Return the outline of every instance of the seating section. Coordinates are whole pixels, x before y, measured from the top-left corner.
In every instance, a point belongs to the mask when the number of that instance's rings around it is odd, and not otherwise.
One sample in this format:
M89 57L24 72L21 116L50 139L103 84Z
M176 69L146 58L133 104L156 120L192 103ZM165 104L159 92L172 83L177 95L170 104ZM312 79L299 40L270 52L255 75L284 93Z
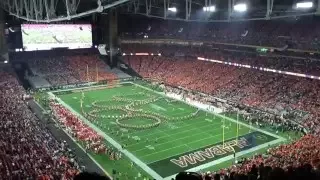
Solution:
M25 93L24 89L19 84L15 76L12 72L8 72L9 67L6 67L0 70L0 153L0 179L73 179L74 175L78 173L78 166L72 153L64 142L58 142L46 128L38 122L41 121L29 110L22 98Z
M266 54L247 53L240 50L238 51L232 51L231 49L228 51L216 50L219 49L224 49L227 47L214 46L218 49L212 49L208 47L204 46L195 47L173 46L155 46L136 44L123 45L122 51L130 56L130 53L142 53L140 52L152 53L156 56L159 52L162 56L179 57L191 57L194 59L198 57L206 58L210 59L236 63L242 64L246 64L257 67L261 67L280 70L285 71L308 74L313 75L320 76L319 60L315 59L309 59L304 57L286 56L278 56L275 53L273 56L269 56Z
M170 85L181 86L190 89L211 94L220 98L238 102L245 105L252 106L271 111L277 110L279 111L284 110L289 111L300 110L309 112L309 116L305 119L304 124L312 129L313 133L320 134L320 121L318 107L320 103L320 94L317 90L320 86L320 81L304 78L268 72L209 62L193 60L195 58L183 57L141 56L125 56L124 60L143 77L155 79L166 83Z
M106 146L103 142L103 137L102 137L94 130L84 123L67 109L60 104L57 103L51 100L50 105L54 115L58 120L61 125L67 130L69 134L73 135L74 137L75 138L83 143L87 151L93 152L97 154L106 155L108 155L110 159L115 160L113 159L118 159L122 156L121 155L120 153L115 151L111 148Z
M143 38L146 34L149 39L156 38L170 38L194 40L206 40L211 42L230 43L238 44L257 45L268 46L280 48L286 47L297 49L314 50L319 50L319 38L318 40L320 26L316 19L306 18L294 22L292 21L255 21L243 22L221 23L208 23L173 21L154 19L148 19L136 18L133 20L130 18L126 21L121 21L120 23L122 36L128 38ZM134 26L129 22L134 21Z
M29 60L29 65L33 71L37 75L44 76L46 80L55 86L60 85L73 84L87 82L106 80L110 80L117 79L117 77L112 71L108 71L108 67L103 61L99 60L99 57L94 55L87 56L83 55L79 55L77 56L68 56L56 58L34 58Z
M122 44L123 61L143 77L171 85L165 87L167 92L182 93L187 97L208 103L216 103L224 107L224 103L211 102L205 94L201 95L174 87L183 87L189 90L201 92L226 100L237 106L225 108L234 108L245 107L243 111L249 111L258 116L257 125L261 122L286 129L302 131L301 127L295 123L286 119L282 113L294 114L294 120L299 120L299 124L309 130L302 138L293 140L289 143L269 148L265 154L256 154L249 158L238 158L239 163L215 172L205 172L201 173L203 179L207 180L220 179L250 179L254 180L291 179L295 180L302 179L315 180L320 178L320 80L310 78L320 76L320 65L315 52L319 50L320 25L315 18L303 18L294 22L274 21L258 21L219 23L208 23L173 21L145 18L130 16L120 22L119 30L121 38L175 39L204 41L204 45L196 46L197 42L191 46L160 45ZM19 84L14 73L7 68L0 68L0 179L72 179L79 171L79 166L67 144L57 141L47 129L31 111L22 98L25 94L24 90ZM112 70L95 55L73 55L57 57L33 58L28 60L29 67L37 77L44 77L51 85L56 86L106 80L110 88L119 84L119 77L128 77L119 70ZM82 142L87 150L111 159L120 159L122 154L103 144L103 138L66 109L52 100L48 103L52 109L52 115L58 119L58 123L76 139ZM250 45L267 47L278 52L261 55L238 45ZM284 51L288 49L308 50L310 53L300 53L300 57L292 57L299 53ZM298 76L294 76L289 72L307 74L309 78ZM196 59L199 57L219 61L212 62ZM245 67L230 65L230 62L248 66ZM135 53L150 53L139 56ZM263 67L274 70L267 72Z
M283 173L281 177L287 177L293 180L298 173L308 173L313 174L313 179L317 177L311 169L320 167L320 151L316 150L320 142L320 114L317 110L320 104L320 94L317 90L320 86L320 81L256 70L197 60L193 57L173 57L151 56L125 56L124 59L129 65L144 77L160 81L175 86L181 86L189 89L208 93L220 98L233 101L253 107L273 112L277 109L289 111L301 110L309 113L309 116L303 121L303 125L309 129L313 135L308 134L296 141L287 145L282 145L268 150L267 155L256 155L251 158L243 159L243 162L229 168L221 170L217 172L207 172L202 174L204 179L214 179L218 176L225 176L225 178L232 178L241 177L245 179L257 179L259 172L262 177L261 171L265 171L279 173ZM239 56L231 59L243 63L251 63L265 67L269 67L278 68L285 67L294 71L299 71L294 64L289 65L286 61L279 61L279 58L271 58L267 61L256 60L252 57L248 57L248 59L241 61ZM213 59L221 58L223 60L230 60L231 56L216 56ZM289 124L281 120L280 125ZM313 74L317 71L309 71Z
M112 80L118 78L113 73L109 71L107 72L108 67L105 63L96 56L73 56L65 58L67 59L71 69L77 70L77 74L82 82L88 81L87 78L91 81L97 81L97 73L98 75L98 81L103 80ZM88 68L88 77L87 76L87 66Z
M287 145L282 145L272 149L269 149L268 155L256 155L251 158L243 159L243 162L233 166L229 168L223 169L217 172L206 172L202 174L204 179L208 180L215 179L216 175L222 176L228 179L283 179L301 179L301 177L307 177L311 179L315 180L319 178L319 166L320 168L319 152L315 150L320 144L320 138L311 135L307 135L296 141Z

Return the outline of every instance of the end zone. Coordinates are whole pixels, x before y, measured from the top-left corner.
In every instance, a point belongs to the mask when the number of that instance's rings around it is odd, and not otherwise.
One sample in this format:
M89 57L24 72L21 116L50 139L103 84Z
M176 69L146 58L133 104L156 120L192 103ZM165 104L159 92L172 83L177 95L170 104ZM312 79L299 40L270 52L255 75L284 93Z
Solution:
M234 158L234 155L240 156L269 146L269 145L281 142L281 140L258 131L257 131L239 137L238 142L235 137L226 141L224 145L221 142L204 147L178 155L174 156L158 161L148 164L148 166L155 170L159 174L166 179L170 179L176 174L182 171L198 171L215 165L232 159Z

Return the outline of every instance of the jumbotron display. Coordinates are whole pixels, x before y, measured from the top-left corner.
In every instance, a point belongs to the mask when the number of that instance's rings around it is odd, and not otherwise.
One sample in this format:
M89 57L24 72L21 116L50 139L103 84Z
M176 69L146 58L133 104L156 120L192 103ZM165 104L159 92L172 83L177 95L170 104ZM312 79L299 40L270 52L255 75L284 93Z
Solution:
M92 47L92 29L90 24L22 24L21 26L23 45L24 51L48 50L56 48L67 48L71 49L90 48Z

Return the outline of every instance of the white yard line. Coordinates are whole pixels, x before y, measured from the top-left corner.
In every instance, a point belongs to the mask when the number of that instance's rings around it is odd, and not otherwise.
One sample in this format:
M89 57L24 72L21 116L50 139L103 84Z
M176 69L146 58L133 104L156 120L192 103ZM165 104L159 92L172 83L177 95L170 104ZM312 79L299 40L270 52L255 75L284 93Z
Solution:
M273 137L277 138L276 140L262 144L258 146L256 146L247 150L236 153L239 156L241 156L258 150L264 148L268 147L268 146L276 144L286 140L286 139L282 137L271 133L261 129L254 127L242 122L234 120L234 119L218 114L212 113L212 112L202 108L194 106L194 105L184 101L180 100L177 101L183 102L191 106L198 108L211 114L213 114L221 118L224 118L232 122L241 124L242 125L246 127L263 133ZM192 172L201 170L212 166L232 159L233 157L233 155L229 155L229 156L224 157L214 161L186 170ZM146 87L130 82L133 84L144 89L146 89L162 96L166 96L165 94L160 92L154 91ZM175 177L177 175L176 174L165 178L163 179L165 180L170 180L170 179Z
M169 134L165 132L160 130L161 129L157 129L157 131L161 131L162 132L168 136L171 136ZM184 144L185 147L189 149L193 149L190 147L186 144ZM176 138L175 140L177 140ZM201 133L202 135L202 132ZM179 138L178 137L178 139L179 139ZM183 137L183 139L184 139L184 138Z
M50 90L51 93L60 92L72 90L85 89L93 88L100 87L104 87L104 85L107 89L108 86L104 84L102 85L88 86L82 87L72 88L62 89L51 91Z
M200 132L198 133L193 133L192 136L188 136L180 138L173 138L173 140L171 141L167 141L164 143L160 143L155 146L157 146L168 143L177 141L178 140L187 138L192 137L196 135L205 134L205 132ZM166 133L165 132L166 136L161 136L164 137L168 137L172 136L168 134ZM144 149L146 148L142 148L138 150L133 151L135 152L139 151L143 149ZM185 132L189 132L189 131L192 132L192 130L188 130L188 131L183 131ZM136 145L137 144L133 144L132 146ZM158 140L161 139L160 137ZM130 147L129 145L128 147Z
M149 129L145 129L147 130L141 130L134 132L133 132L129 135L133 135L134 137L134 135L138 136L140 134L144 132L147 132L151 130ZM185 125L187 126L180 127L176 129L174 129L174 130L183 129L186 127L195 125L193 124L189 124L191 125ZM204 123L204 120L203 122L195 123L196 124ZM168 131L168 132L173 130L173 129L170 129L166 131ZM177 122L172 122L175 123L179 123ZM150 134L145 135L147 136ZM158 133L153 133L156 134ZM143 137L145 136L140 136ZM199 121L201 121L200 119Z
M163 138L165 137L169 137L173 135L181 134L182 133L189 132L189 131L191 132L196 129L202 128L208 126L207 124L204 126L200 126L202 127L197 126L196 128L191 128L187 130L181 131L179 131L180 128L174 130L177 130L178 133L174 133L170 134L166 133L166 131L161 130L157 129L158 132L148 134L144 136L138 136L141 137L145 137L152 136L159 133L163 133L167 135L165 136L161 136L158 140ZM145 143L143 142L139 142L128 146L129 147L134 146L140 143ZM219 128L221 127L217 128L215 129L221 129ZM172 141L168 141L166 142L170 142ZM219 125L221 124L216 124ZM203 133L205 132L200 132ZM126 142L128 141L123 141ZM189 135L188 137L190 137ZM185 136L184 138L186 138Z
M223 115L213 113L210 111L208 111L205 109L195 106L194 105L184 101L176 99L179 100L177 101L184 102L186 104L190 105L190 106L198 108L211 114L213 114L220 117L220 118L224 118L235 123L238 123L249 128L250 128L263 133L276 138L280 139L285 140L283 137L273 134L264 130L259 129L253 126L251 126L245 123L238 121L240 122L238 122L235 120L226 116L221 116ZM165 94L160 92L154 91L153 90L138 84L132 83L131 81L131 83L144 89L146 89L153 92L154 93L159 94L159 95L167 97Z
M180 134L182 132L186 132L183 130L184 131L179 131L179 129L185 129L186 127L193 126L197 124L207 123L205 124L207 125L203 126L203 127L208 126L208 122L207 122L203 120L198 117L199 118L195 118L198 119L193 121L200 121L192 124L189 124L185 126L181 126L176 129L163 130L161 131L167 132L174 131L172 130L179 132L177 133L172 133L172 135ZM140 130L135 132L129 133L130 136L134 136L145 137L152 135L158 134L158 132L151 133L147 133L151 130L149 129L145 129L147 130ZM199 126L192 128L190 128L186 131L189 131L191 129L197 129ZM221 123L211 123L211 125L218 125ZM183 124L181 120L180 122L172 122L175 123L179 123ZM122 141L124 142L128 142L130 140L124 140L126 141ZM141 134L146 134L144 135L139 135ZM200 127L202 128L202 126Z
M165 143L161 143L157 144L157 146L160 145L165 144L169 142L173 142L177 140L188 138L192 137L196 135L203 134L207 134L207 131L202 131L198 133L192 133L192 136L187 136L180 138L173 138L173 141L166 141ZM157 131L159 131L166 134L165 138L166 137L169 137L173 135L173 134L171 135L159 130ZM190 130L190 132L194 131L190 129L186 131L183 132L189 132ZM135 150L137 151L133 151L136 152L140 150ZM215 129L221 129L219 128L221 127L217 128ZM208 126L206 125L207 126L202 126L204 127ZM192 141L195 142L197 141ZM212 128L211 130L213 130Z
M112 177L98 162L88 153L86 151L74 138L70 135L69 134L65 129L60 126L60 124L53 119L52 119L65 134L79 147L82 151L86 153L91 160L104 172L108 177L112 179ZM39 103L35 101L36 104L44 111L45 111L42 106L38 104Z
M95 125L89 121L80 114L74 110L68 105L62 101L59 97L55 97L58 101L60 103L64 105L69 110L74 114L80 118L83 122L91 128L93 129L101 136L105 139L117 149L125 155L136 164L154 178L158 180L163 179L161 176L135 156L131 153L125 149L122 149L121 145L106 134L102 131ZM52 96L54 96L55 95L50 92Z
M85 118L83 117L66 104L59 98L57 97L58 101L63 104L71 111L75 114L79 116L88 126L96 130L97 133L101 135L115 147L138 165L144 170L149 173L152 177L158 180L162 179L169 180L177 175L176 174L165 178L163 178L153 170L140 160L132 154L126 150L121 148L121 145L119 144L110 137L103 132L93 124ZM266 131L262 130L239 121L239 122L231 118L223 116L219 114L216 114L201 108L195 106L187 102L181 100L177 100L193 107L198 108L211 114L213 114L221 118L224 118L234 123L238 123L246 127L263 133L273 137L278 138L276 140L256 146L247 150L243 151L237 153L237 156L241 156L275 144L285 141L285 138L279 136ZM202 169L205 169L214 165L233 159L233 155L230 155L219 159L199 166L186 170L189 171L198 171ZM159 95L167 97L164 93L158 92L151 89L135 83L131 82L126 82L147 90ZM162 151L157 151L157 152L149 154L147 156L155 154ZM82 87L77 89L83 89ZM141 157L146 157L145 155ZM201 139L200 141L205 140ZM175 148L180 147L176 146ZM154 161L156 162L160 160ZM192 142L198 142L194 141ZM219 135L214 135L217 136ZM183 146L185 145L180 145ZM166 150L161 150L164 151Z
M160 152L166 151L172 149L179 147L181 147L185 145L185 144L177 146L170 148L169 148L159 151L149 154L148 154L144 156L140 156L143 157L147 157L151 155L156 154ZM213 138L213 137L221 135L222 134L220 134L210 137L205 138L197 140L198 141L194 141L187 143L186 144L198 142L208 139L215 139L217 138ZM181 152L177 154L173 155L168 156L171 157L181 154L193 151L194 150L196 149L192 149L187 151L181 153ZM159 161L160 161L164 159L167 159L168 157L158 160L156 160L152 162L147 163L149 164L153 163ZM199 149L200 149L207 146L211 146L210 145L209 143L208 145L206 145L202 147L196 148ZM227 139L224 141L228 141L229 139L233 139L234 137ZM227 134L232 132L234 131L230 131L226 133L224 134Z
M209 139L216 136L221 135L223 134L217 134L219 135L217 135L212 136L211 134L211 137L205 138L197 141L189 142L188 144L195 142L201 141L205 139ZM148 163L149 164L159 161L169 158L167 157L165 158L161 158L163 159L153 161ZM235 138L236 137L233 137L225 139L225 141L228 141ZM196 149L201 149L205 147L210 146L210 144L203 146ZM180 154L182 153L177 153L173 155L170 155L170 157L172 157ZM183 152L183 154L193 151L192 149L191 151L187 151ZM225 135L226 134L227 134L231 132L234 132L232 131L226 131ZM243 136L247 134L242 134L239 136ZM169 149L174 149L175 147L171 148ZM212 138L215 139L217 138ZM215 142L218 143L220 142ZM218 140L220 140L219 138Z
M224 157L217 160L212 161L208 163L186 170L188 172L195 172L200 171L204 169L208 168L221 163L231 160L234 158L233 154ZM241 151L237 153L236 153L238 157L247 154L251 153L260 149L262 149L268 147L269 145L273 145L282 142L282 140L280 139L276 139L276 140L256 146L247 150ZM164 178L164 180L171 180L171 178L174 178L177 174Z
M104 87L104 85L107 89L108 88L108 84L104 84L100 85L96 85L92 86L88 85L90 86L76 87L72 87L65 89L60 89L52 91L49 91L53 93L56 92L60 92L72 90L85 89L87 89L99 87ZM118 84L120 85L125 84L133 84L129 82L119 82Z

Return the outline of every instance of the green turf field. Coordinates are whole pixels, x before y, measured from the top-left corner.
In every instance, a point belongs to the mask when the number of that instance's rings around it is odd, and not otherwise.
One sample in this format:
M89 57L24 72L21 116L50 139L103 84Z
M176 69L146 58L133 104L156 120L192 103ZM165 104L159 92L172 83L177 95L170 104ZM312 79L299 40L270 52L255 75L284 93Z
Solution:
M211 114L180 101L171 99L160 93L139 85L128 83L114 88L92 89L85 90L84 93L72 90L54 93L58 98L58 100L73 112L83 117L83 121L93 128L106 139L106 143L118 149L124 154L124 158L118 162L113 162L103 155L96 155L91 153L93 158L108 172L111 174L111 169L115 169L119 171L126 171L130 177L139 178L137 174L141 173L145 176L157 179L169 179L179 172L188 170L191 171L197 171L207 169L224 163L234 159L234 155L239 156L249 154L264 149L269 146L284 141L284 139L276 135L252 127L243 123L239 123L239 128L237 134L237 120L218 114ZM80 100L81 98L83 102L82 110ZM121 146L125 146L124 150Z

